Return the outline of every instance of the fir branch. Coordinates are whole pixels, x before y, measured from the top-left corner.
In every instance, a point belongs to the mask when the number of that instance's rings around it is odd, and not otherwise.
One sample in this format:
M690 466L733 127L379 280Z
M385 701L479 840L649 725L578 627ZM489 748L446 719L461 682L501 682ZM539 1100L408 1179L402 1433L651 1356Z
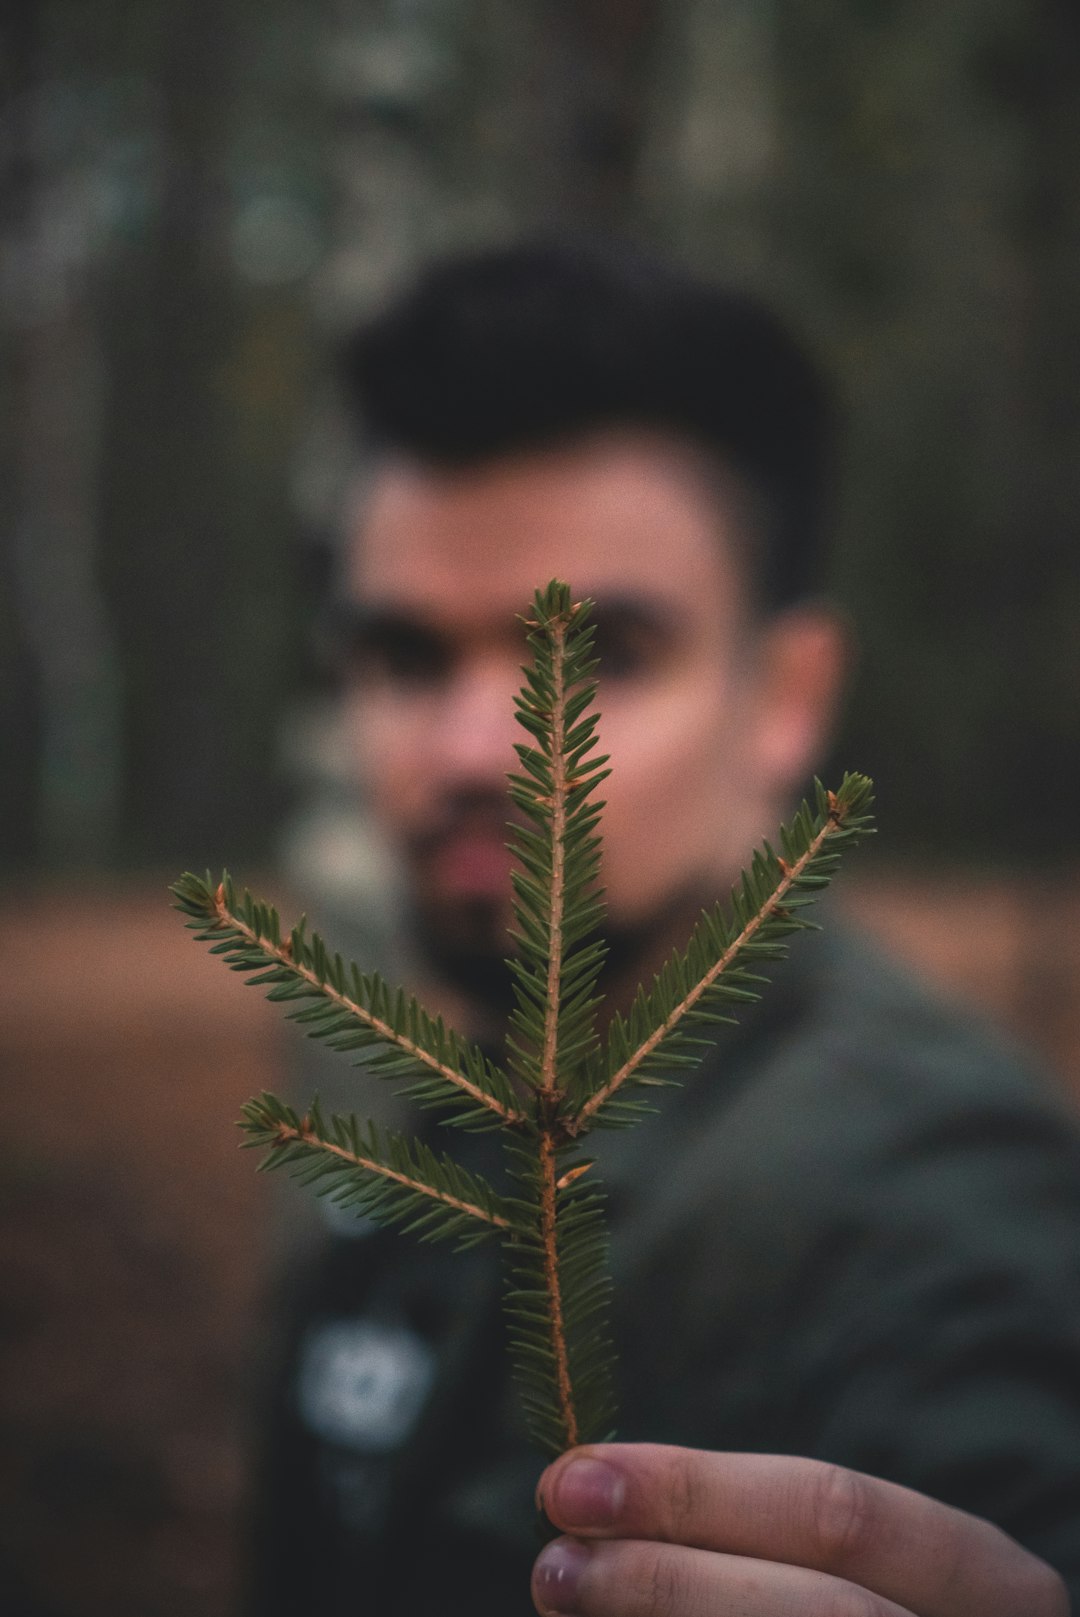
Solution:
M248 1103L241 1122L250 1144L267 1148L263 1168L282 1168L335 1202L428 1239L450 1238L465 1246L495 1234L505 1243L510 1350L530 1434L546 1453L612 1436L614 1354L607 1326L611 1289L603 1192L577 1142L593 1126L635 1122L649 1109L626 1089L671 1083L673 1073L697 1063L707 1042L693 1030L731 1018L732 1008L758 997L763 980L749 966L784 954L787 935L810 924L801 912L832 874L841 845L868 830L869 781L849 774L835 795L816 785L816 814L804 803L780 836L781 854L764 844L731 894L730 915L719 905L701 916L684 950L672 953L649 989L639 988L628 1017L613 1016L603 1049L595 1029L596 983L606 950L595 934L602 912L597 786L609 773L596 747L590 603L574 603L567 585L553 582L535 597L528 625L533 658L515 706L530 741L516 746L521 771L510 777L510 795L523 820L512 829L515 1004L507 1043L524 1102L504 1071L400 991L344 962L301 922L286 939L274 908L235 892L231 881L185 875L171 890L189 925L230 967L266 987L269 999L299 1004L285 1014L337 1051L364 1051L364 1067L380 1076L407 1080L406 1093L423 1106L445 1108L454 1126L501 1128L513 1195L499 1196L486 1180L419 1140L387 1136L349 1116L324 1119L316 1103L304 1118L270 1094Z
M506 1309L510 1324L508 1344L529 1435L541 1450L554 1456L575 1443L603 1442L613 1435L615 1412L612 1372L615 1357L607 1320L612 1289L608 1266L608 1243L603 1194L598 1182L584 1178L592 1163L569 1155L573 1148L551 1146L550 1138L533 1149L517 1138L508 1147L512 1175L522 1188L522 1204L535 1210L529 1225L508 1240Z
M424 1239L457 1238L464 1246L515 1226L511 1206L479 1175L465 1170L445 1154L440 1157L427 1146L394 1133L383 1138L373 1123L364 1130L355 1118L334 1116L325 1121L316 1103L304 1117L272 1095L266 1094L244 1105L241 1121L248 1147L267 1147L262 1169L285 1169L340 1205L354 1207L383 1224L401 1223Z
M194 917L200 941L211 941L233 970L259 972L249 983L269 987L268 998L278 1000L315 998L319 1003L288 1013L291 1019L305 1024L310 1036L327 1040L335 1050L349 1050L381 1044L389 1047L366 1065L384 1076L422 1079L405 1092L427 1106L465 1106L461 1119L469 1124L484 1120L485 1111L503 1125L522 1125L527 1115L516 1106L506 1077L476 1049L471 1050L400 990L393 994L377 974L347 973L340 956L331 957L318 933L307 940L303 921L283 940L277 911L245 894L239 903L227 872L217 885L187 873L171 888L180 909Z
M549 1320L556 1389L562 1428L561 1441L566 1448L577 1446L580 1440L571 1379L558 1259L556 1191L556 1150L550 1127L541 1131L539 1146L540 1194L540 1232L546 1290L549 1301Z
M614 1067L567 1124L568 1135L576 1138L594 1124L628 1080L658 1082L652 1072L662 1055L668 1067L696 1065L699 1058L685 1035L679 1040L680 1025L689 1019L715 1021L731 1020L716 1013L716 1000L745 1001L759 998L756 984L763 981L736 967L756 941L756 959L776 958L787 952L780 940L784 934L812 925L793 912L810 900L813 890L826 885L837 860L827 846L866 833L872 786L865 776L846 775L838 792L827 791L816 781L817 817L814 821L805 802L791 825L780 830L787 857L777 856L768 844L756 854L731 903L739 929L732 931L719 908L700 920L685 951L676 951L655 981L651 997L640 990L631 1021L636 1032L647 1018L653 1024L626 1054L626 1023L615 1018L609 1040L609 1063ZM618 1121L636 1121L636 1111L625 1111ZM693 975L692 967L708 960L706 968Z
M517 717L534 741L516 748L523 772L510 777L511 798L537 829L517 833L513 846L523 866L514 876L517 958L512 962L517 1006L513 1015L515 1068L537 1097L535 1157L519 1177L534 1210L533 1236L516 1249L511 1301L526 1339L517 1342L518 1373L534 1438L552 1452L602 1436L611 1410L610 1355L598 1346L607 1340L602 1315L607 1293L602 1264L582 1270L585 1228L560 1217L561 1204L598 1207L598 1192L573 1190L587 1163L561 1171L559 1156L567 1138L565 1111L572 1074L597 1049L593 989L605 953L590 935L600 915L598 838L594 833L599 806L589 799L606 774L606 758L594 758L596 715L588 712L595 693L588 603L574 603L567 585L554 582L536 595L528 623L533 659L517 702ZM571 1321L589 1315L589 1332L579 1341L571 1330Z
M553 682L549 751L551 774L550 836L551 840L551 874L548 898L548 965L542 1047L539 1065L540 1091L552 1096L557 1086L558 1023L561 1004L561 980L563 945L562 924L564 900L566 814L568 783L564 742L566 721L565 648L569 617L561 615L550 622ZM551 1195L551 1240L554 1247L554 1173L550 1175ZM553 1311L561 1323L557 1287L553 1293ZM545 1138L540 1146L542 1163L547 1154L550 1141ZM566 1397L569 1402L569 1387L567 1378Z
M603 911L599 883L599 839L594 830L602 805L589 799L607 774L606 757L589 758L595 744L596 714L587 712L595 694L590 603L573 603L567 585L555 583L536 595L528 624L533 660L516 703L517 717L535 743L515 747L523 772L509 776L511 800L531 824L512 828L511 847L521 865L512 874L517 952L511 963L515 993L510 1050L518 1077L552 1103L561 1101L567 1075L575 1064L597 1048L594 987L606 951L593 934Z

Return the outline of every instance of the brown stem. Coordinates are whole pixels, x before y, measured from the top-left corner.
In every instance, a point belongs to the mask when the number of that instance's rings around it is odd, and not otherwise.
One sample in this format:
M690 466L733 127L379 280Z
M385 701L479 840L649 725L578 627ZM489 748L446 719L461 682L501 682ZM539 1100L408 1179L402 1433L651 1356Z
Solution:
M576 1446L578 1439L578 1426L570 1374L558 1265L556 1197L556 1151L550 1128L543 1126L539 1138L541 1179L540 1200L540 1226L544 1257L544 1270L548 1293L551 1343L555 1367L556 1388L567 1449Z
M504 1217L487 1211L476 1204L462 1200L378 1162L353 1153L305 1128L295 1129L288 1125L278 1125L276 1145L295 1140L334 1155L350 1164L391 1180L419 1193L426 1195L456 1210L500 1228L510 1228L509 1221Z
M566 1126L570 1137L577 1136L598 1111L649 1056L682 1018L729 967L745 945L780 906L785 896L820 850L826 840L842 823L841 807L830 793L830 815L803 855L792 866L781 861L782 879L757 913L747 924L710 969L648 1037L639 1046L604 1086L595 1092Z
M566 802L567 787L566 761L563 755L565 732L565 692L564 673L565 623L552 624L554 695L552 710L551 754L552 770L551 834L552 860L547 988L543 1038L540 1060L540 1089L550 1096L557 1090L557 1045L562 963L562 926L564 909Z
M553 1116L558 1095L558 1028L560 1007L565 891L566 802L569 785L564 753L566 700L565 677L566 620L551 623L553 683L550 749L552 780L550 832L552 863L549 897L548 965L543 1033L539 1061L539 1091L541 1099L541 1124L539 1137L540 1195L540 1231L557 1397L567 1448L578 1444L578 1430L563 1312L557 1241L557 1157L555 1131L564 1132Z
M225 902L223 890L219 886L214 901L219 925L233 928L270 958L279 962L320 992L326 998L354 1016L381 1038L401 1049L476 1101L497 1113L505 1124L517 1125L526 1121L525 1114L506 1106L495 1097L470 1081L462 1072L441 1062L422 1047L319 978L309 967L294 959L288 942L276 945L258 934L229 910Z

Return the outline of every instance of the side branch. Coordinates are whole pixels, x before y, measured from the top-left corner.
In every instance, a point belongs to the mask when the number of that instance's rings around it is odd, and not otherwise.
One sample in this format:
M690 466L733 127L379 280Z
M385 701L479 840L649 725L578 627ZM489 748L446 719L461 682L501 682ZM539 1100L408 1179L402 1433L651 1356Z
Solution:
M506 1218L436 1188L391 1168L387 1165L354 1153L320 1136L312 1128L302 1125L298 1129L283 1123L277 1126L275 1140L271 1149L276 1149L294 1142L309 1146L337 1157L346 1163L392 1181L411 1191L424 1195L456 1211L500 1228L509 1229L510 1225Z
M784 898L819 853L829 837L842 827L843 816L834 794L829 793L830 815L803 854L792 864L779 861L783 873L780 881L762 906L719 957L715 963L602 1087L595 1092L566 1126L568 1137L576 1137L617 1090L626 1082L731 965L743 948L764 924L782 905Z
M227 908L223 887L219 885L214 897L214 907L219 927L235 930L268 957L291 971L327 999L355 1017L382 1039L398 1048L477 1102L492 1110L508 1125L517 1125L526 1121L525 1114L505 1105L496 1097L481 1088L456 1069L440 1061L421 1046L318 977L312 969L294 958L288 942L277 944L262 936Z

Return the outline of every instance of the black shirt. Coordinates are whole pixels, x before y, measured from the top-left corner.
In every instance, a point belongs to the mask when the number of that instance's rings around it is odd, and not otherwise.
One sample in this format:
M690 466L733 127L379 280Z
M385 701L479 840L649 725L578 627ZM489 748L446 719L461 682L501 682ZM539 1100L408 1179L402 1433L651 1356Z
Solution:
M1080 1599L1080 1140L1071 1120L1007 1050L912 984L858 939L833 934L800 942L763 1002L651 1123L592 1139L610 1199L621 1391L620 1438L820 1457L899 1482L993 1520L1059 1569ZM530 1565L540 1545L532 1494L543 1461L519 1435L502 1345L500 1251L491 1243L463 1255L369 1228L352 1237L332 1232L284 1287L277 1363L259 1421L263 1445L250 1609L254 1617L361 1617L368 1612L407 1617L528 1617ZM453 1135L487 1172L496 1137Z

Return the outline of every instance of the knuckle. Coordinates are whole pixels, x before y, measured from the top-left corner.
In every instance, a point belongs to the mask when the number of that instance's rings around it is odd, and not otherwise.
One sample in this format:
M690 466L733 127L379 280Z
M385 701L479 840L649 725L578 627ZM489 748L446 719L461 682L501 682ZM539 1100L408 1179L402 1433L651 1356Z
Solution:
M665 1498L667 1522L666 1536L675 1542L681 1542L685 1531L694 1521L697 1503L697 1493L692 1472L692 1465L688 1456L680 1453L675 1456L668 1476L665 1480Z
M652 1556L647 1576L642 1579L642 1586L645 1593L643 1608L643 1617L668 1617L668 1614L686 1609L687 1595L687 1580L682 1570L678 1556L658 1548Z
M817 1469L812 1486L811 1523L814 1541L815 1564L823 1570L843 1570L859 1560L862 1551L873 1531L873 1513L869 1486L862 1476L839 1465L823 1464Z

